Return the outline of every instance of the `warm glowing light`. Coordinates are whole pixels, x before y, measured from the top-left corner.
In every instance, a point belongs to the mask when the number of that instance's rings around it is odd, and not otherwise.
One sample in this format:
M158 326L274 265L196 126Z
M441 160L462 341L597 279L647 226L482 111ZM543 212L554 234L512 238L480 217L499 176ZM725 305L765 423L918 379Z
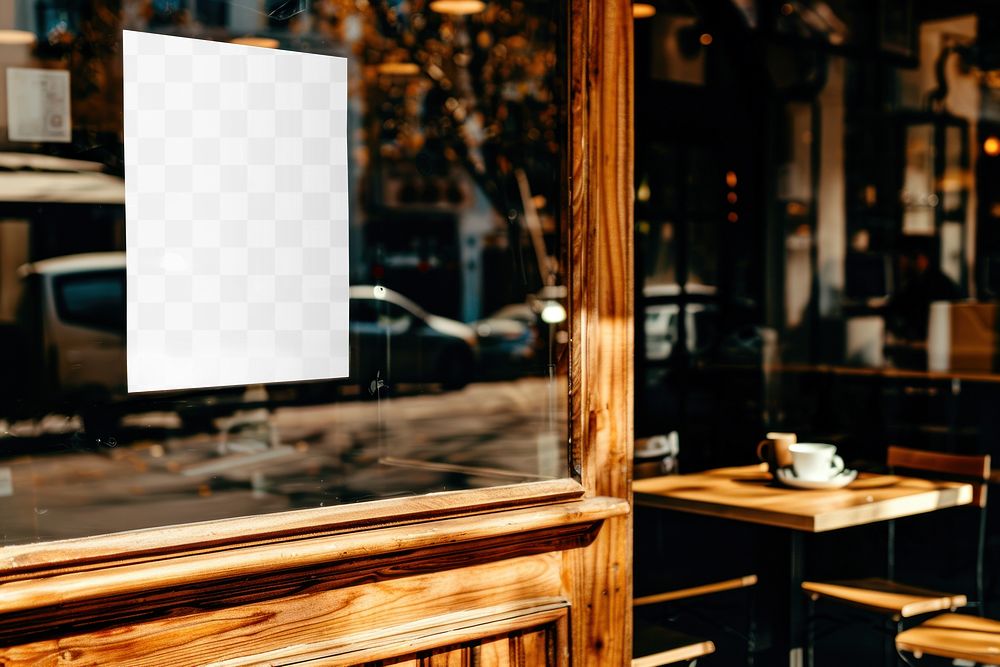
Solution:
M713 38L711 34L707 33L702 33L699 38L699 43L704 46L710 46L713 42Z
M262 37L247 36L230 39L230 43L261 48L275 49L279 47L279 41L272 38Z
M729 192L727 195L727 200L730 204L734 204L738 202L738 197L736 193L734 192Z
M794 12L794 6L790 3L784 3L781 8L782 15L789 16Z
M786 213L791 217L800 217L806 215L808 212L808 208L802 203L793 201L786 204Z
M644 202L648 201L651 195L651 191L647 181L643 180L638 189L636 196L639 201Z
M35 43L36 39L34 34L28 31L16 30L0 30L0 45L30 45Z
M728 171L725 177L727 186L731 188L735 188L737 184L737 174L733 171Z
M479 13L485 10L486 4L481 0L433 0L429 6L431 10L438 13L454 15L467 15Z
M564 307L555 300L546 302L540 314L541 319L548 324L558 324L566 320L567 313Z
M872 185L866 185L864 189L864 201L867 206L872 207L877 204L877 190L876 186Z
M376 66L376 71L381 74L389 76L414 76L420 73L420 68L418 64L410 62L388 62L386 63L381 63Z
M738 214L734 212L730 212L727 216L727 220L731 223L736 223L739 219Z
M646 3L634 3L632 10L634 19L642 19L651 17L656 14L656 9L653 5Z
M990 156L995 156L1000 155L1000 138L994 136L990 136L983 142L983 149L986 154Z

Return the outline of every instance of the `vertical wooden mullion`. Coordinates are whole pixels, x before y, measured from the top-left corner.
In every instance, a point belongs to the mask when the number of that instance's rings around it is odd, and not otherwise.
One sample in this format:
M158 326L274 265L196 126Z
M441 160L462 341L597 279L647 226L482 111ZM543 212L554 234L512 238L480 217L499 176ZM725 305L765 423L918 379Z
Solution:
M632 228L633 158L632 27L631 2L624 0L571 0L569 61L570 77L569 157L570 180L571 364L572 456L574 472L588 494L631 499L633 340L633 239ZM564 582L572 607L570 626L571 659L573 665L626 665L631 654L631 515L606 521L591 546L564 553Z

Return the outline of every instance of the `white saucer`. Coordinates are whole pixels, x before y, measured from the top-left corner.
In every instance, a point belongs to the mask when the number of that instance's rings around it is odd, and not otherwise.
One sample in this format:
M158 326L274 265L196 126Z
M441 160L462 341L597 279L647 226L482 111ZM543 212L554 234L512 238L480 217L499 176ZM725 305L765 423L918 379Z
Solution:
M858 470L846 469L828 480L813 480L797 478L791 470L786 468L781 468L776 471L776 477L779 482L790 487L805 489L836 489L844 487L854 481L858 474Z

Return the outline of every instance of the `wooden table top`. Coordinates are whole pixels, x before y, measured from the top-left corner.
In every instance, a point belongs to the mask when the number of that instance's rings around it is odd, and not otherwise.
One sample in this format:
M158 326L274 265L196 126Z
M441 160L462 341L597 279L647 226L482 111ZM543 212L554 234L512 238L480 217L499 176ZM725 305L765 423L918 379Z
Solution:
M675 510L810 532L821 532L893 519L971 503L974 489L968 484L900 476L862 473L846 488L831 490L801 490L776 486L762 465L724 468L683 475L663 476L636 480L633 485L634 498L637 505Z

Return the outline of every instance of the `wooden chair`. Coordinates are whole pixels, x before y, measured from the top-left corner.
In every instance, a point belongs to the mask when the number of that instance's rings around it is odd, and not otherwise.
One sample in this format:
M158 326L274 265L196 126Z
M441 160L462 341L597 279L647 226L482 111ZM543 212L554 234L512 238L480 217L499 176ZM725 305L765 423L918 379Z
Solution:
M976 537L975 570L976 599L971 603L965 594L942 592L896 582L893 578L896 563L895 544L895 522L888 523L888 577L828 582L805 581L801 586L810 599L810 613L814 602L822 600L846 604L884 616L890 637L902 631L902 619L939 611L951 611L969 605L981 607L984 593L983 565L985 538L985 509L990 467L990 455L958 455L924 451L892 446L888 450L887 463L892 472L930 473L935 477L972 483L974 489L972 506L978 513L978 533ZM887 643L886 659L896 660L891 643ZM812 661L811 640L807 660ZM812 638L812 614L811 612L809 632ZM928 543L933 541L932 536L928 536Z
M902 632L896 636L895 645L898 651L911 653L917 660L926 654L954 660L965 660L986 665L1000 664L1000 621L973 616L949 613L936 616L920 625Z
M675 631L669 628L646 623L636 623L633 630L633 657L631 663L632 667L657 667L686 661L693 666L699 658L715 652L715 645L710 641L695 638Z
M656 667L686 661L693 666L698 658L715 652L714 642L689 636L658 623L644 618L640 615L633 614L633 652L632 667ZM678 601L706 595L750 587L757 583L757 578L754 574L741 577L702 585L634 598L632 603L633 609L656 604Z

